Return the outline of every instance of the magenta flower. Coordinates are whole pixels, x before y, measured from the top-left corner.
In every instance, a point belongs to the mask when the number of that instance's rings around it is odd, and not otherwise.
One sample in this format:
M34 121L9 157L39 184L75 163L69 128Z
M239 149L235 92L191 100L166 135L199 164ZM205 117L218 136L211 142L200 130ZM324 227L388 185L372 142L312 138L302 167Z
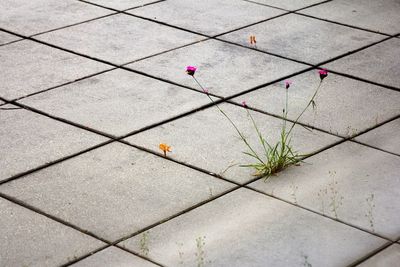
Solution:
M328 71L326 69L322 69L318 71L318 72L320 76L321 81L328 76Z
M197 68L193 66L187 66L186 69L187 74L193 76L194 76L195 72L196 72Z
M242 101L241 103L243 107L248 107L246 103L246 101Z
M290 86L293 82L289 80L287 80L286 79L285 84L286 89L289 89Z

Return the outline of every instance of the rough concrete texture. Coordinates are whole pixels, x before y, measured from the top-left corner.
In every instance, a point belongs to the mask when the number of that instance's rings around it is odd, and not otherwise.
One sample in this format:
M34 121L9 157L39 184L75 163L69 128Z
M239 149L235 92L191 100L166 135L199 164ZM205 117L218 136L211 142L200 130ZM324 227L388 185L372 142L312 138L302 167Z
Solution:
M123 144L114 143L53 166L18 180L0 186L0 191L4 193L27 202L55 216L66 220L111 242L124 237L162 220L228 189L234 185L149 154Z
M20 38L14 35L6 33L7 32L0 32L0 45L3 45L20 39Z
M309 8L301 11L303 13L321 18L371 30L389 34L395 34L400 33L400 18L399 14L400 10L400 2L397 0L355 0L351 1L341 0L335 1Z
M257 49L304 62L315 64L320 63L374 42L383 39L384 36L355 29L310 18L295 14L290 14L255 25L220 37L220 38L244 45L253 47L249 41L249 35L256 35Z
M257 5L241 0L208 0L204 1L188 0L175 0L173 1L166 1L153 5L130 11L128 12L133 14L169 24L175 26L211 36L220 34L263 20L282 14L284 11L264 6Z
M327 68L358 77L381 84L392 86L399 88L400 86L400 63L399 59L400 49L400 39L396 38L393 38L361 51L326 65Z
M377 267L375 266L384 267L390 267L398 265L398 264L400 260L400 245L398 244L393 244L388 248L379 253L366 261L359 265L357 266L362 267Z
M287 0L249 0L249 2L252 2L267 5L273 7L289 10L295 10L308 7L323 2L322 0L303 0L299 1Z
M126 66L129 68L141 71L182 84L186 85L195 89L202 91L196 81L186 74L186 66L196 66L197 70L195 76L198 80L210 93L226 97L242 92L264 83L270 82L278 78L303 69L307 68L307 66L265 54L222 42L213 40L208 40L190 46L166 53L162 55L143 60Z
M112 13L111 11L104 9L78 1L70 0L59 1L57 0L37 0L33 1L15 0L2 0L0 4L0 23L1 27L13 32L27 36L63 27L80 22L92 19Z
M38 39L96 58L108 61L117 64L122 64L126 63L180 46L204 39L204 37L157 24L128 15L123 14L119 14L114 16L104 18L83 24L48 33L43 35L37 36ZM118 31L114 30L118 27Z
M107 140L106 138L51 119L33 112L22 109L13 109L9 110L0 110L0 121L1 125L0 130L0 150L2 155L0 159L0 181L18 174L78 152L82 150L98 144ZM10 105L5 105L1 108L18 108L18 107Z
M148 257L169 266L196 266L203 262L205 266L268 266L302 266L306 261L314 266L346 266L368 251L382 245L386 241L363 232L274 199L245 189L240 189L155 228L147 231ZM141 254L140 240L144 238L139 235L120 244ZM290 250L283 249L288 242L292 245Z
M161 139L173 147L173 152L169 155L174 158L205 169L239 183L247 182L255 178L253 169L240 167L239 165L256 163L255 159L242 153L249 151L233 127L223 115L213 106L208 109L138 134L127 138L127 142L158 151L157 143L153 141ZM307 154L339 141L339 138L317 131L311 132L297 125L293 131L293 149L300 154ZM257 153L265 160L263 150L251 121L244 108L225 104L220 106L235 123ZM265 138L273 145L279 140L282 121L278 119L258 113L252 112L253 116Z
M400 195L397 189L400 185L400 178L398 174L400 163L399 157L351 142L346 142L307 159L301 168L294 167L276 176L273 176L265 182L261 180L254 182L251 187L275 196L311 209L326 215L379 234L394 241L400 238L400 228L398 223L400 219L400 209L397 204L400 200Z
M124 70L113 70L82 81L24 99L20 102L42 110L48 113L112 135L119 136L127 134L163 120L167 119L193 109L209 102L206 96L200 93L166 83Z
M0 96L10 99L17 98L63 84L94 73L108 69L111 67L104 64L57 49L30 41L25 40L4 46L0 46L0 55L2 62L2 68L0 78L0 82L2 85L0 89Z
M58 266L66 263L104 245L104 243L51 219L1 198L0 199L0 224L1 222L0 234L2 242L0 242L0 266Z
M400 114L400 94L395 91L333 74L328 74L328 77L324 79L318 91L315 101L315 108L311 105L301 117L299 121L308 125L322 129L326 131L346 137L352 136L375 126L399 114ZM318 87L320 83L320 78L317 70L313 70L306 73L292 77L287 81L292 82L288 91L288 119L295 120L307 105ZM285 106L286 93L285 84L285 80L280 82L234 99L235 102L240 103L245 99L248 106L270 113L280 116L282 116L282 110Z
M129 253L121 249L114 247L109 247L87 258L70 266L77 267L84 267L103 266L107 266L130 267L137 266L144 267L153 267L158 266L148 261L144 260L139 257Z
M161 2L158 0L89 0L87 2L99 5L113 9L120 10L125 10L133 8L138 8L146 5Z
M373 130L357 137L355 140L372 146L387 151L400 155L400 138L398 134L400 130L400 119L396 119Z

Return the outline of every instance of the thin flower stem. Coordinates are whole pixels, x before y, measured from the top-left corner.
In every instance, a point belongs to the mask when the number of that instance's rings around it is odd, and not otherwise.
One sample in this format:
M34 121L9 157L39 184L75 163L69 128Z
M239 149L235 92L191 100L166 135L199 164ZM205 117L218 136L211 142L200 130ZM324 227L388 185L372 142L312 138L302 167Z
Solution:
M310 105L311 105L315 98L322 84L322 81L324 80L321 80L317 88L312 97L305 108L304 109L296 119L292 125L289 131L288 130L288 134L290 134L294 127L297 123L300 118Z
M239 135L242 140L251 151L256 159L262 163L263 164L265 163L263 162L255 151L248 142L247 140L235 124L229 117L216 103L209 95L210 94L206 93L207 96L210 100L218 109L228 120L230 123L234 128ZM193 78L203 91L203 92L207 92L205 89L196 78L192 75Z

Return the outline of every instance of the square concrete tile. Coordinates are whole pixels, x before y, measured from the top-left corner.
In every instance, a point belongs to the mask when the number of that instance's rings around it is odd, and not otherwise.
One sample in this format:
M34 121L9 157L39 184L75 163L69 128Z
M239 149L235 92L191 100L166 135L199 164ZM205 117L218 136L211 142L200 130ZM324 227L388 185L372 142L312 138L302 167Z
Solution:
M388 267L397 266L400 260L400 245L398 244L393 244L393 245L374 256L361 264L357 266L360 267L377 267L375 266L384 267Z
M0 191L26 202L64 220L72 223L101 237L110 241L114 241L151 225L209 198L211 194L217 194L234 186L229 183L145 152L140 151L124 144L113 143L108 145L55 165L21 179L15 180L0 186ZM156 142L161 142L159 137Z
M294 10L307 7L308 6L323 2L322 0L294 0L296 1L290 0L249 0L252 2L263 4L275 7L282 8L288 10Z
M59 0L37 0L33 1L15 0L2 0L0 4L0 25L7 30L14 31L20 34L27 35L31 35L65 26L102 16L112 13L112 11L77 1L71 0L57 1Z
M294 14L290 14L231 33L220 37L220 38L245 45L251 46L248 40L250 35L255 35L257 40L257 49L313 64L316 64L364 46L384 38L380 35L371 33L331 23Z
M201 1L191 0L175 0L173 1L168 1L129 11L130 13L159 21L193 31L212 36L232 30L276 16L284 13L284 11L239 0L205 0Z
M372 250L382 245L385 241L369 234L277 200L246 189L240 189L147 231L147 239L148 257L167 266L296 266L303 266L307 262L313 266L346 266ZM121 245L142 254L143 234L120 243Z
M100 136L57 121L35 113L21 109L15 109L13 110L0 110L0 122L2 127L0 127L0 150L2 154L0 161L0 181L20 173L80 151L107 140ZM16 106L8 105L4 105L3 108L13 108Z
M0 59L2 63L2 69L0 77L0 81L2 85L0 89L0 96L10 99L16 98L68 82L110 68L110 66L50 47L31 41L21 41L15 43L0 47Z
M37 213L31 211L4 199L0 197L0 222L1 226L0 231L0 266L58 266L90 252L104 245L104 243L55 221L49 219Z
M379 127L354 139L356 140L369 145L400 155L400 137L398 134L400 131L400 118L390 122Z
M0 45L7 44L7 43L15 41L20 39L22 39L14 35L6 33L7 32L1 32L0 30Z
M111 8L118 10L125 10L139 7L153 3L155 3L159 1L160 0L90 0L86 1L88 2Z
M152 22L134 17L129 15L119 14L82 24L60 30L37 36L38 39L87 55L117 64L123 64L186 44L204 39L204 37L168 27Z
M260 180L251 184L250 186L289 201L341 220L364 229L375 232L396 241L400 236L400 208L398 204L400 200L400 194L398 190L400 183L400 178L398 174L400 170L400 157L351 142L346 142L305 160L306 164L299 168L291 168L266 181Z
M330 20L367 29L381 32L389 34L395 34L400 33L400 2L397 0L354 0L350 1L344 0L336 0L304 10L300 12L321 18Z
M99 252L70 266L77 267L84 267L103 266L107 266L130 267L135 266L146 267L154 267L158 266L154 264L141 258L127 252L121 249L114 247L110 247Z
M396 38L393 38L346 57L340 59L326 65L327 68L375 82L395 87L400 89L400 63L398 59L400 52L400 39Z
M187 65L195 65L198 69L195 76L211 93L223 96L229 96L288 75L306 68L307 66L272 56L256 51L214 40L208 40L154 57L130 64L126 67L150 73L155 76L160 77L201 90L194 80L185 71Z
M21 100L25 104L44 111L52 115L59 117L117 136L123 135L188 111L208 103L208 99L202 94L124 70L114 70L78 82Z
M219 174L227 178L240 183L246 182L254 178L254 170L247 168L239 167L240 164L245 164L254 163L254 159L241 152L248 150L232 126L222 114L214 107L208 109L140 133L127 138L128 142L154 150L158 150L158 140L162 139L166 143L172 146L173 151L169 156L174 158L205 169L211 172ZM301 154L306 154L322 148L339 140L339 139L330 135L315 131L311 132L299 126L294 128L293 133L293 147ZM262 147L258 140L257 135L254 129L245 109L229 104L225 104L220 106L236 124L257 152L262 155ZM273 144L280 138L280 132L282 124L281 120L260 113L252 112L254 118L267 141Z
M400 93L395 91L355 80L332 74L328 74L322 84L315 100L316 106L315 110L311 105L302 116L299 121L342 136L352 136L375 125L400 114ZM288 118L294 120L296 119L308 104L320 82L319 73L315 70L290 78L293 83L288 90L289 99L288 106ZM282 116L282 110L285 106L286 92L284 81L273 85L262 88L234 99L238 104L245 100L248 106L252 107L277 115Z

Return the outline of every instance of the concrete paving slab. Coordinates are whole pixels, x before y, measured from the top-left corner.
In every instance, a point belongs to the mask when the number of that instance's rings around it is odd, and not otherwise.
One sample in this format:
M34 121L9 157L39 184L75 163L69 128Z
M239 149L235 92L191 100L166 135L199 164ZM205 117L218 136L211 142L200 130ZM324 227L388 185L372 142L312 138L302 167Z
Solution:
M356 140L369 145L400 155L400 138L398 134L400 130L400 118L393 121L383 125L354 139Z
M342 136L352 136L362 131L373 127L382 122L400 114L400 93L395 91L355 80L332 74L327 74L329 75L323 82L315 100L316 106L315 110L311 105L302 116L299 121ZM294 120L297 118L307 105L312 97L320 82L319 73L315 70L290 78L293 83L289 89L288 118ZM276 115L282 116L282 109L285 105L286 93L284 81L257 90L234 99L238 103L246 99L247 105Z
M323 2L322 0L302 0L298 1L288 0L249 0L252 2L263 4L288 10L295 10Z
M80 151L100 143L107 140L107 139L100 136L54 120L38 114L22 109L15 109L11 110L0 110L0 122L2 127L0 127L0 149L2 156L0 159L0 181L20 173ZM15 108L15 106L9 105L4 105L3 108Z
M351 142L346 142L305 160L308 163L299 168L291 168L266 181L260 180L251 184L252 187L286 200L339 219L346 222L364 229L375 232L396 241L400 236L400 228L398 223L400 219L400 208L397 204L400 200L400 195L397 189L400 184L399 170L400 157Z
M93 233L112 242L162 220L207 199L213 194L217 194L234 186L224 181L141 151L120 143L113 143L50 167L21 179L4 184L0 187L0 191L17 198Z
M166 143L172 146L173 151L169 156L174 158L205 169L211 172L219 174L227 178L240 183L244 183L254 178L254 169L239 167L240 164L245 164L254 163L254 159L241 152L248 150L232 126L222 114L214 107L211 108L132 136L126 139L128 142L154 150L158 150L158 140L162 139ZM339 140L339 139L333 136L316 131L311 132L299 126L294 128L293 133L293 147L301 154L307 154L322 148ZM220 106L237 125L257 152L262 155L262 147L258 140L256 132L254 129L245 109L229 104L225 104ZM280 139L280 130L282 126L281 120L259 113L251 112L266 140L272 144Z
M313 64L316 64L343 54L384 38L380 35L371 33L315 19L310 18L295 14L290 14L231 33L220 37L220 38L244 45L251 46L248 40L250 35L255 35L257 42L257 49L264 51L269 52L290 58Z
M393 244L393 245L374 256L361 264L357 266L360 267L377 267L375 266L384 267L388 267L397 266L400 260L400 245L398 244Z
M205 1L187 0L175 0L162 2L157 4L129 11L130 13L159 21L200 33L212 36L232 30L276 16L284 13L284 11L239 0L209 0Z
M158 266L152 263L118 248L114 247L110 247L97 253L87 258L70 266L77 267L83 267L104 266L108 266L129 267L135 266L146 267L153 267Z
M327 68L369 80L375 82L395 87L400 89L400 63L397 56L400 54L400 39L394 38L381 43L380 43L369 48L348 56L326 65Z
M4 199L0 197L0 222L2 227L0 229L0 266L59 266L85 254L102 246L104 243L55 221L49 219L37 213L31 211Z
M37 0L33 1L15 0L2 0L0 6L0 24L5 29L29 36L35 34L46 31L66 26L112 13L112 11L77 1L69 0L62 1L54 0Z
M168 50L173 48L204 39L204 37L168 27L152 22L134 17L129 15L121 14L101 19L52 32L43 35L37 36L38 39L87 55L117 64L122 64Z
M86 1L92 3L106 7L111 8L118 10L127 10L127 9L140 7L147 4L156 3L160 1L158 0L88 0Z
M12 99L20 97L74 80L110 68L110 66L69 53L40 44L32 41L24 41L26 40L0 47L0 58L2 62L2 75L0 75L0 81L2 85L0 89L0 95L5 98Z
M118 137L123 135L188 111L208 103L207 98L202 94L124 70L114 70L109 72L40 94L28 98L22 99L22 103L37 108L57 117L61 117Z
M348 265L371 250L375 249L382 245L385 241L369 234L295 207L291 205L246 189L240 189L163 224L147 231L147 239L148 257L168 266L244 266L298 266L302 266L307 262L313 266L344 266ZM143 233L119 244L138 253L144 253L141 245L143 238Z
M288 75L306 68L307 66L272 56L256 51L214 40L210 40L199 43L154 57L131 64L127 65L128 68L143 71L158 77L166 78L175 82L201 90L194 80L185 73L186 66L193 65L198 68L195 76L211 93L223 96L229 96Z
M14 35L6 33L7 32L0 32L0 45L6 44L10 42L12 42L20 39L22 39Z
M325 19L376 31L389 34L395 34L400 33L400 19L399 15L400 11L400 2L396 0L352 0L354 1L338 0L340 1L329 2L324 4L300 11L302 13Z

